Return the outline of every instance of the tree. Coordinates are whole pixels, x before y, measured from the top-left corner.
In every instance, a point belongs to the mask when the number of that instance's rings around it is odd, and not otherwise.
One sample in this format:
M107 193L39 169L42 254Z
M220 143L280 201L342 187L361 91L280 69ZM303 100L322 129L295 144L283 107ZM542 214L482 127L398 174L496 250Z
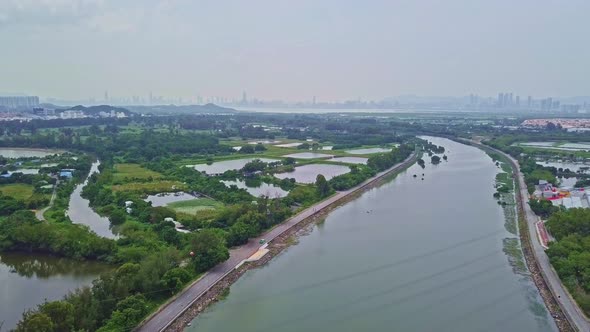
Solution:
M164 287L172 290L171 293L177 292L177 291L181 290L184 285L191 279L191 274L186 270L182 268L176 267L166 272L162 278L161 281Z
M228 259L229 257L229 252L226 246L225 241L222 235L215 231L210 229L205 229L199 232L191 234L190 247L194 255L193 258L198 272L203 272L211 268L217 264Z
M54 325L50 317L43 313L30 311L25 313L15 329L15 332L54 332Z
M239 151L239 153L244 154L251 154L255 153L256 150L255 149L252 145L248 144L246 145L241 147Z
M47 302L43 304L39 307L41 313L46 314L50 318L54 325L53 331L58 332L67 332L73 330L74 320L74 307L72 304L65 301L55 301L51 302Z
M126 213L123 211L119 209L115 209L110 215L109 218L110 222L115 225L119 225L125 222L126 220Z
M329 196L331 192L331 188L329 184L325 178L322 174L318 174L316 178L316 180L315 184L317 188L318 195L322 198Z
M435 155L434 154L431 158L431 163L436 165L440 163L441 159L439 156Z
M265 146L263 144L259 143L255 145L255 151L265 151L267 150Z

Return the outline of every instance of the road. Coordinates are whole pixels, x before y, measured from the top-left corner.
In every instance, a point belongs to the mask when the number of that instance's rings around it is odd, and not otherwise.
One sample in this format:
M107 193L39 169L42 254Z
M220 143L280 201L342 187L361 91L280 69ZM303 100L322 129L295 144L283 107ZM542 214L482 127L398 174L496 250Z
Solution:
M216 266L209 271L200 279L195 282L181 294L167 304L158 312L151 317L142 325L136 329L137 331L148 332L163 331L169 326L187 309L200 297L224 277L235 269L241 262L254 254L260 247L259 240L264 239L269 242L300 222L330 206L348 196L359 191L390 174L406 167L415 161L416 157L416 153L414 153L401 163L389 169L378 174L374 177L349 190L338 192L327 199L311 207L306 209L265 233L256 238L252 239L246 244L237 248L230 250L230 256L228 260Z
M518 178L522 203L528 227L529 235L531 241L533 254L540 268L541 273L552 294L572 326L579 331L590 332L590 321L586 317L573 298L569 294L560 280L556 272L551 265L549 259L544 250L544 249L537 236L535 223L539 221L539 217L533 212L528 203L529 199L529 194L524 180L524 176L520 171L519 162L509 155L499 150L483 145L488 148L507 157L511 162L514 169L518 174ZM479 142L470 141L473 143L482 146Z
M52 195L50 199L49 205L40 210L38 210L35 212L37 219L41 221L45 221L44 214L45 212L53 206L56 195L57 188L59 184L59 180L58 178L53 188Z

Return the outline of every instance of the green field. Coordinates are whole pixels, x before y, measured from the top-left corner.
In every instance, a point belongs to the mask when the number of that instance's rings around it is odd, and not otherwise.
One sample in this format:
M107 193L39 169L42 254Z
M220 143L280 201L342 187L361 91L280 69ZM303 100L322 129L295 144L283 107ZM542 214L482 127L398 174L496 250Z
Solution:
M167 206L180 213L191 214L193 215L203 210L217 209L223 206L223 204L217 201L211 199L205 198L198 199L184 201L181 201L168 204Z
M156 182L145 182L147 183L134 182L126 183L118 185L113 185L112 188L113 192L128 191L142 193L146 193L153 194L163 192L173 191L180 190L186 190L186 185L178 181L158 181Z
M121 163L114 166L115 171L113 175L115 181L120 181L126 179L146 179L150 178L157 179L163 176L159 173L155 172L145 168L138 164L128 163Z
M12 197L16 199L25 201L32 196L34 187L32 185L20 183L16 183L12 184L8 184L0 185L0 191L4 195Z

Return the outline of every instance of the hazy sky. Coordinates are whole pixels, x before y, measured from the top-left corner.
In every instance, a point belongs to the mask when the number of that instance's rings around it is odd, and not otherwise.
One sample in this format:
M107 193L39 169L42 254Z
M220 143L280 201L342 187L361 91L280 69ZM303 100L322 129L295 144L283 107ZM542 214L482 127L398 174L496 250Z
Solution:
M112 96L146 95L151 91L158 95L190 97L194 95L240 97L244 89L250 96L291 100L304 99L332 100L350 98L376 99L403 94L435 95L496 94L500 91L512 91L524 96L569 96L590 94L590 0L547 1L543 0L402 0L379 1L315 0L269 1L126 0L0 0L0 93L16 92L63 98L102 98L105 90Z

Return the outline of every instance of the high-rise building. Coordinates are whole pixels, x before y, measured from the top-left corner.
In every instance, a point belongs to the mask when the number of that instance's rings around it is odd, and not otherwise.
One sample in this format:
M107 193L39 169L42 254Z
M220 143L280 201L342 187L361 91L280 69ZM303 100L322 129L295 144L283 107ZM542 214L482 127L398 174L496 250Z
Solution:
M8 109L31 109L39 105L39 98L36 96L8 96L4 97L0 97L0 105Z
M529 109L532 108L533 104L531 95L530 97L529 95L527 98L527 106Z
M517 95L515 98L515 105L516 107L520 107L520 96Z
M242 98L242 104L246 104L248 103L247 99L247 95L245 91L243 91Z
M498 96L498 107L502 108L504 105L504 93L499 93Z

